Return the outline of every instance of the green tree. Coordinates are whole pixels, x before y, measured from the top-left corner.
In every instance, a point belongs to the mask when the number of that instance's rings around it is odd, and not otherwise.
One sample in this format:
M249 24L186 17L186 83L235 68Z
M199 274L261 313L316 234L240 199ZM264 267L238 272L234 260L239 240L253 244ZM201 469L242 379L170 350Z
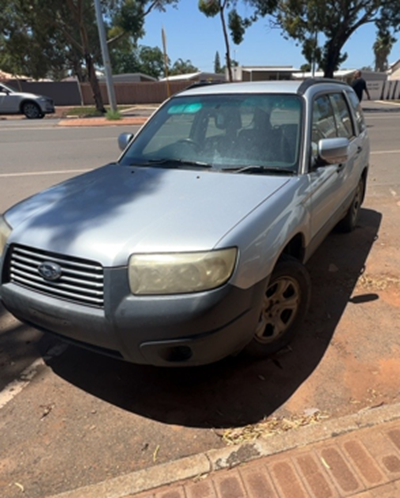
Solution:
M100 51L96 19L92 0L10 0L3 0L0 12L0 62L16 73L24 73L29 76L43 77L51 71L60 71L62 64L62 56L65 56L65 70L72 66L79 75L87 78L91 86L96 107L99 111L105 112L96 72L96 65L100 65ZM154 9L164 10L167 5L177 4L178 0L102 0L102 6L105 17L108 21L108 28L113 30L109 44L110 48L124 42L124 38L131 37L136 40L143 35L145 18ZM77 69L83 62L85 71Z
M228 29L229 28L231 38L234 43L239 45L243 40L244 34L247 27L249 27L256 18L242 18L235 8L239 0L199 0L198 3L199 10L208 17L214 17L219 15L221 23L226 51L225 56L225 61L228 73L229 82L233 80L232 71L232 63L230 55L230 51Z
M140 64L139 68L139 72L158 78L164 74L164 57L163 53L160 48L156 47L150 47L144 46L139 48L138 55L139 62Z
M169 70L169 74L172 75L185 74L194 73L199 71L199 69L192 64L190 60L188 60L184 61L184 60L180 58L178 59L177 59Z
M221 73L222 71L220 59L219 52L217 51L215 55L214 64L214 72L217 73Z
M297 40L302 46L303 53L307 61L311 63L317 63L327 77L333 77L333 73L347 57L347 53L343 53L343 48L348 40L360 27L369 23L381 24L391 27L396 30L400 27L400 0L247 0L255 8L258 16L273 15L277 26L281 28L286 35ZM322 48L318 44L318 38L322 39Z
M198 6L200 11L208 17L214 17L219 15L221 23L226 51L225 56L226 65L228 69L229 81L232 81L232 74L230 56L229 38L228 34L227 21L225 15L226 8L230 6L229 0L199 0Z
M312 68L310 63L305 63L300 66L300 70L303 72L309 72L313 69Z
M373 45L373 50L375 58L375 71L383 72L387 71L388 67L388 58L396 39L391 33L389 29L385 26L380 26L378 29L377 38Z

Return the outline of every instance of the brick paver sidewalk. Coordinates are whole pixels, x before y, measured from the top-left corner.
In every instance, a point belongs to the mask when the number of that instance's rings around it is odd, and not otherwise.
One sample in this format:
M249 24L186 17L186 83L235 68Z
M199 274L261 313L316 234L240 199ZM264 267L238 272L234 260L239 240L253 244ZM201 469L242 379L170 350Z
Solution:
M229 470L222 470L190 480L143 493L129 496L137 498L329 498L346 497L369 498L400 498L400 421L380 424L374 427L359 430L324 441L274 455L265 457L240 465Z

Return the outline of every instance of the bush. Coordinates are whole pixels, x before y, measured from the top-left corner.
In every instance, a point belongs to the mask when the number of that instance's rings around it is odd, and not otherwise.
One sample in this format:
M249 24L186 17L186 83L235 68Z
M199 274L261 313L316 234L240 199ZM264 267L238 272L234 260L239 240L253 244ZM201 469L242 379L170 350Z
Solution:
M106 113L105 115L106 119L111 120L120 120L121 118L121 113L117 110L113 111L109 109Z

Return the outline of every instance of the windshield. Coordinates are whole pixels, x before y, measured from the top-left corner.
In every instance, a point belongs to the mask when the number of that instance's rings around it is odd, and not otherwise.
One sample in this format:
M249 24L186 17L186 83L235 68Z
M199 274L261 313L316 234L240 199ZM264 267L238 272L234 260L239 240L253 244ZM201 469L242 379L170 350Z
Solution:
M14 93L16 92L16 90L9 86L4 84L5 83L0 83L0 91L8 91Z
M166 167L195 167L251 173L286 171L292 173L297 171L300 151L302 104L301 99L295 95L271 94L221 94L219 95L197 95L173 98L156 113L121 158L120 163L124 165L152 165Z

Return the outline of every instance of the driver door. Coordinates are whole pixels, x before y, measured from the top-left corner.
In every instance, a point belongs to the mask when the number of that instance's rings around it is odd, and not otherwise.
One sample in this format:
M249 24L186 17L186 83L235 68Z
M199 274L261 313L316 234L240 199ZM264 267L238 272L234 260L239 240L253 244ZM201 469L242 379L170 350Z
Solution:
M8 114L9 113L17 113L18 111L19 98L8 91L4 87L0 85L0 113Z

